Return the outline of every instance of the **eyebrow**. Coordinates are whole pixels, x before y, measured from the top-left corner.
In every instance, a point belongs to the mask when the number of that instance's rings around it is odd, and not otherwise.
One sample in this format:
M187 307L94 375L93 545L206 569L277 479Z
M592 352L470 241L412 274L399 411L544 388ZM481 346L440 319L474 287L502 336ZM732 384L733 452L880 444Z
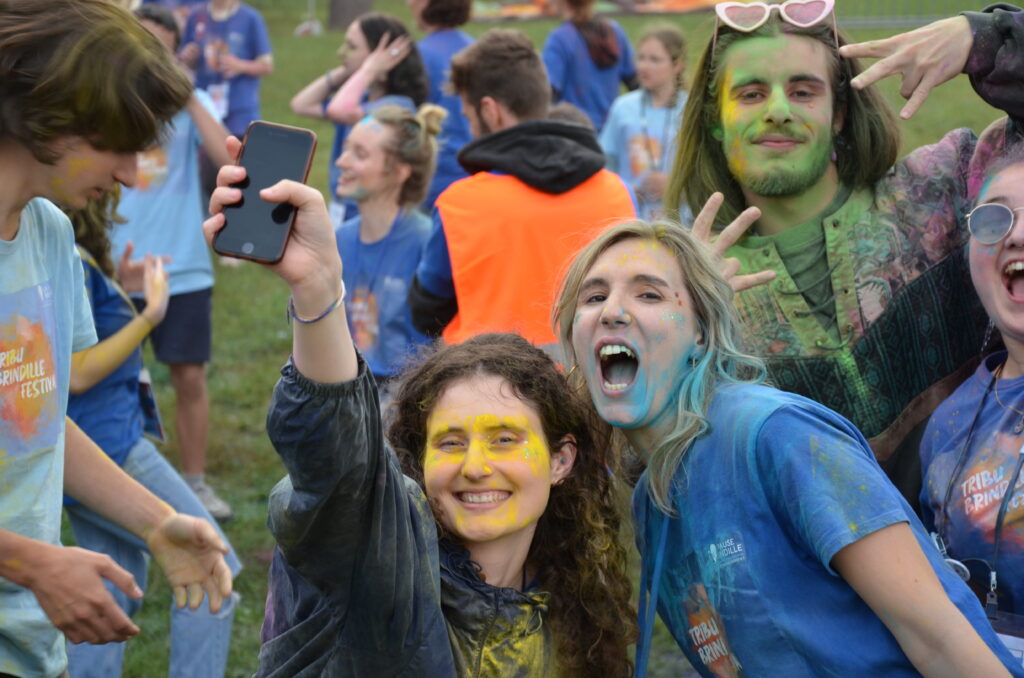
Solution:
M811 74L805 74L804 73L791 75L787 80L787 84L800 83L813 83L822 86L828 85L826 81L819 77ZM744 80L738 81L732 85L731 90L753 85L764 85L768 84L767 80L758 76L753 76Z
M662 278L651 274L638 273L629 280L630 283L643 283L666 288L670 287L669 283ZM588 279L580 286L580 295L594 288L607 287L609 283L604 278L597 277Z

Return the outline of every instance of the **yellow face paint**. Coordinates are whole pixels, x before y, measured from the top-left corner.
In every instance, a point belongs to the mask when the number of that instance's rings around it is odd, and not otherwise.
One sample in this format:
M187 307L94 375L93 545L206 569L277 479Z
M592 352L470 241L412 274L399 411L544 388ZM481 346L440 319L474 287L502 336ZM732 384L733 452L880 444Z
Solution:
M531 540L537 520L546 508L552 482L552 461L539 418L533 407L513 395L510 386L500 377L484 376L458 382L448 387L430 415L427 425L427 441L423 457L425 485L428 497L438 506L442 523L468 544L488 542L500 539Z

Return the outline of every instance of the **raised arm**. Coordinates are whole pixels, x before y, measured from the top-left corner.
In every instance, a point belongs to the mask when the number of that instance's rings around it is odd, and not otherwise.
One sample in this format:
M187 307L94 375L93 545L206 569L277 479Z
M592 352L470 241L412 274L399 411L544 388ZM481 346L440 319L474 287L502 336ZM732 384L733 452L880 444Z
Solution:
M361 103L364 95L383 77L403 60L414 47L408 36L400 36L391 41L386 33L381 38L376 47L355 72L349 77L332 98L327 107L326 112L328 118L340 124L353 125L364 117L364 111Z
M421 635L443 627L438 605L436 528L424 495L408 485L393 455L385 448L376 388L365 364L358 359L348 328L341 296L342 263L322 195L316 189L285 180L260 192L268 202L289 202L298 208L295 224L280 263L266 266L286 282L292 294L293 357L276 385L267 420L268 435L289 473L271 492L268 523L289 568L323 593L331 606L342 610L368 646L400 663L404 654L419 646ZM211 217L203 226L209 240L224 223L223 207L240 199L239 191L228 185L244 178L245 169L230 165L221 169L211 201ZM227 150L236 157L240 143L230 136ZM283 582L274 599L292 595ZM302 612L284 604L296 616Z
M209 156L218 167L233 162L233 158L226 153L225 146L225 141L229 133L222 123L204 105L194 91L185 107L198 131L203 146Z
M147 255L144 264L144 285L146 305L143 311L137 315L117 332L96 344L72 355L70 379L70 391L75 395L91 388L118 368L135 351L152 329L162 321L166 313L169 297L169 289L162 259Z
M1024 37L1024 11L1002 2L983 12L966 12L960 16L944 19L914 30L885 39L842 46L841 53L846 57L880 59L850 82L854 88L862 89L886 77L898 75L902 78L901 95L908 100L899 115L906 120L920 108L932 89L963 72L968 74L977 92L988 103L1005 111L1018 121L1024 118L1024 65L1020 46Z
M323 75L316 78L308 84L294 96L290 102L290 108L294 114L317 119L325 119L326 115L325 104L334 92L348 80L350 74L344 64L327 70Z

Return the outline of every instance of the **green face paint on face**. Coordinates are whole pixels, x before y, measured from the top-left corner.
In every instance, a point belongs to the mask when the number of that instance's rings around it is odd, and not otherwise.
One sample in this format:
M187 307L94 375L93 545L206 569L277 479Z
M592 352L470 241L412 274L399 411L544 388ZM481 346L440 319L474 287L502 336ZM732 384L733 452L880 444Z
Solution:
M781 35L774 37L759 37L740 40L728 48L724 56L722 85L719 97L721 143L731 172L746 191L766 197L797 196L824 180L831 161L834 121L833 114L833 93L831 88L826 47L817 40L801 36Z

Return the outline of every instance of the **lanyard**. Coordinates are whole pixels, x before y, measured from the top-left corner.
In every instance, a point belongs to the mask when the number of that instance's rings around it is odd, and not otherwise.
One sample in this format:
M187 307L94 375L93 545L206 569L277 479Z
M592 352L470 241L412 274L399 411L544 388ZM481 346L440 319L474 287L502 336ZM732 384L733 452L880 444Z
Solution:
M647 117L648 101L651 97L650 93L644 89L641 95L641 124L644 136L644 143L648 156L650 168L659 172L663 170L669 132L669 128L676 99L678 93L674 94L666 108L660 141L659 155L656 159Z
M670 518L659 510L655 508L661 515L661 522L657 548L652 576L652 580L648 582L646 565L642 566L639 606L638 612L641 620L641 634L637 645L635 678L645 678L649 656L651 640L659 593L660 582L666 546ZM647 594L649 582L651 589L651 595L649 600ZM647 559L642 558L642 562Z
M998 562L1003 528L1010 500L1015 493L1015 487L1024 466L1024 443L1018 451L1018 458L1001 502L994 531L993 555L990 570L990 589L986 601L986 613L993 613L999 608L996 595ZM988 395L993 389L998 377L998 371L994 370L976 409L964 444L947 486L940 514L940 520L936 528L944 547L946 529L950 521L948 511L949 504L956 481L962 473L968 459L978 421Z
M116 280L112 277L108 276L104 273L95 259L86 249L79 245L77 246L81 257L87 264L101 274L102 276L122 298L132 313L133 317L138 315L138 311L134 303L130 297Z

